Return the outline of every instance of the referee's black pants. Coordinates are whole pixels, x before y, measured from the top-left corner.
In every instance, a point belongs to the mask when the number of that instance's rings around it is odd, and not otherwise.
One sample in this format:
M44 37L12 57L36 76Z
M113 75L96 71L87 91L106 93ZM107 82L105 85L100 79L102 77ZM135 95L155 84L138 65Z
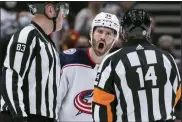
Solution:
M27 121L25 122L56 122L54 121L56 120L52 119L38 115L35 115L29 114L27 118ZM0 112L0 122L16 122L18 121L14 121L12 116L10 112L6 111L2 111L4 112Z

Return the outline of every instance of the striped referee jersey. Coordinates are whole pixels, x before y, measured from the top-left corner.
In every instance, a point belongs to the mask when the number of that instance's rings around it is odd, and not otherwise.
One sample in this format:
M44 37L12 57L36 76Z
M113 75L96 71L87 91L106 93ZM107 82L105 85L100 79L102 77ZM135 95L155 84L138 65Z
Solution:
M9 43L7 48L7 52L4 64L0 88L1 90L1 111L10 111L13 117L27 117L27 114L34 114L44 116L50 118L57 118L58 109L57 104L57 92L59 87L60 75L60 68L59 55L57 54L55 46L53 42L38 25L34 21L32 23L13 35Z
M181 92L181 88L180 83L181 81L177 66L173 58L170 54L159 49L151 44L145 40L141 40L136 43L131 45L129 44L125 46L121 49L113 53L108 55L102 62L98 71L94 86L93 107L92 109L93 113L93 118L95 122L153 122L157 120L169 120L175 118L174 107L179 99Z

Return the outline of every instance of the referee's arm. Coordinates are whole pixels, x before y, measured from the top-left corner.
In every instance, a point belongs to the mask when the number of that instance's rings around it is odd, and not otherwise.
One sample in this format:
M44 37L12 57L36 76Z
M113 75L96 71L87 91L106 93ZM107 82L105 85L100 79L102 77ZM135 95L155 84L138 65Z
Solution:
M173 89L176 94L175 102L174 103L174 108L179 101L181 97L181 79L177 65L172 55L170 55L170 56L172 60L172 65L173 63L172 67L173 65L172 69L172 72L170 73L174 74L175 78L172 85L173 85Z
M112 111L111 104L114 100L115 99L115 95L111 93L112 88L111 83L112 85L112 71L111 60L107 59L107 57L106 57L101 64L98 72L96 78L94 85L94 91L92 107L92 114L94 122L113 122L113 115Z
M24 76L28 67L30 63L30 56L32 55L33 49L35 45L35 37L34 39L29 31L29 33L25 30L16 33L12 36L7 48L7 55L4 63L4 67L5 67L2 74L2 80L1 85L2 95L5 101L5 102L8 106L8 108L14 118L20 118L27 117L27 113L25 111L25 106L23 102L23 93L21 88L23 84L23 82Z

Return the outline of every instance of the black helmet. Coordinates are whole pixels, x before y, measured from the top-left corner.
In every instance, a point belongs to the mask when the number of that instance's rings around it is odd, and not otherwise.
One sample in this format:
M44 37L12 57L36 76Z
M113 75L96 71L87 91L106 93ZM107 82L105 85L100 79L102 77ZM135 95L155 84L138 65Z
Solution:
M29 2L28 5L30 11L33 15L36 14L44 14L48 19L52 20L54 25L53 30L54 32L56 29L56 20L58 16L60 10L61 11L62 11L65 16L68 15L69 11L69 4L64 2L60 2L46 1L41 1L39 2ZM47 4L51 4L49 3L53 4L54 7L57 13L57 14L56 16L52 18L48 17L48 16L45 11L45 7Z
M125 14L122 20L121 19L122 33L123 40L129 39L133 38L131 39L141 39L145 38L148 39L150 38L151 28L151 21L149 16L144 10L140 9L132 9L125 13Z

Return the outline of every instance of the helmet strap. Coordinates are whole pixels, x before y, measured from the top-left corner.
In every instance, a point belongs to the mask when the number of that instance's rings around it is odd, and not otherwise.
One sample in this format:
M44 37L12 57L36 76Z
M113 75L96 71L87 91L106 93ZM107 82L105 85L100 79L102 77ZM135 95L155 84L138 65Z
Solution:
M125 31L123 27L122 29L122 34L121 32L122 42L124 42L124 44L127 40L126 32Z
M57 17L53 17L52 19L53 23L53 32L56 31L56 21Z

